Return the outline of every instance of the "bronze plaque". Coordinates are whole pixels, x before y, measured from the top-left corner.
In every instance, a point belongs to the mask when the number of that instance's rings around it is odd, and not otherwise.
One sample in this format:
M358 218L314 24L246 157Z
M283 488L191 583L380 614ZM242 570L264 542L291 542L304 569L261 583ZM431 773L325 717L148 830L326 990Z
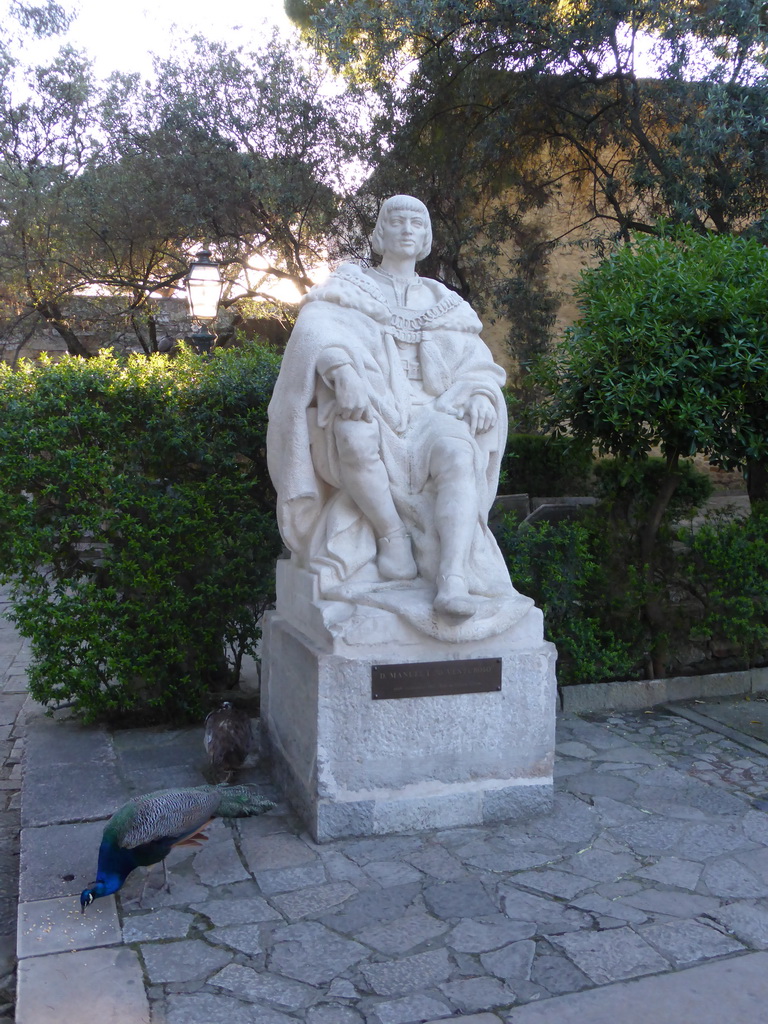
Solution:
M393 699L501 691L501 657L480 659L398 664L372 666L372 699Z

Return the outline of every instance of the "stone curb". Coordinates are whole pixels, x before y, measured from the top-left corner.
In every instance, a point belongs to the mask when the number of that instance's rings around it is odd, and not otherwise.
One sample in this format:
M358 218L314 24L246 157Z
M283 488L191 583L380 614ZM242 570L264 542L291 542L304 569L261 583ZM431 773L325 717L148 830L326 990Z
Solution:
M679 706L663 706L672 713L688 719L692 722L726 737L763 755L768 755L768 744L756 738L746 735L742 732L714 719L698 713L691 709Z
M660 679L580 684L559 688L560 711L567 713L597 713L607 711L624 711L641 710L669 702L753 693L763 693L768 691L768 666L746 670L697 676L682 676Z

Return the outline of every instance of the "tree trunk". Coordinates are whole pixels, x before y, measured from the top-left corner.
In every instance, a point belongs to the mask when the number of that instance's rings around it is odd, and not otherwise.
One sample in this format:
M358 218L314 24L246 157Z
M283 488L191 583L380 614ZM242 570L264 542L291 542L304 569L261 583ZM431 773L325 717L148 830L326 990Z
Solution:
M680 476L676 471L677 461L676 457L669 465L667 474L651 506L647 520L642 529L640 539L641 558L644 568L647 591L644 608L645 617L653 635L651 650L651 664L652 678L660 678L666 669L665 663L668 645L663 635L666 622L666 610L663 601L659 600L655 593L655 569L656 565L655 550L659 530L670 501L680 482Z
M157 345L156 330L154 330L154 317L148 318L149 340L145 339L140 319L131 312L130 319L131 327L144 353L148 355L157 351Z
M52 326L64 341L69 354L85 358L91 358L91 354L81 342L77 335L67 323L58 304L51 302L40 302L35 307L36 311Z
M648 565L653 559L653 554L659 529L663 518L672 497L680 482L680 475L676 472L677 462L676 458L674 464L669 466L669 470L652 504L645 524L642 529L640 538L641 544L641 556L644 564Z
M749 500L752 507L758 502L768 502L768 460L758 460L748 459L746 477Z

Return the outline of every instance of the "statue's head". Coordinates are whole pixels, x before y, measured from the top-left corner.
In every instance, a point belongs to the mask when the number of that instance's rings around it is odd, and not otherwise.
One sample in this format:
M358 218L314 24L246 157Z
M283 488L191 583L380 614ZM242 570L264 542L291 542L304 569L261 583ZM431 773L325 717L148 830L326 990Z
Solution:
M382 226L391 214L400 211L416 212L423 216L425 223L425 229L424 244L415 257L416 261L423 259L430 253L432 245L432 231L429 213L424 203L415 197L404 195L396 195L385 200L380 209L370 244L375 254L384 255Z

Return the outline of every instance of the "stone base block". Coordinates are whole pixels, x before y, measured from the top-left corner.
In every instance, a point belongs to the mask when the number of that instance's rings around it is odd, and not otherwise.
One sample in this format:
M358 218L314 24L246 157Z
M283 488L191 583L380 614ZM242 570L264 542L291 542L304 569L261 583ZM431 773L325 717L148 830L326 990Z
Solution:
M378 643L350 648L308 636L280 614L279 608L264 618L261 715L264 749L271 758L278 783L299 812L316 841L443 828L522 818L547 811L551 805L556 693L554 646L541 638L539 611L499 636L465 644L441 643L433 638L401 645ZM489 692L379 699L372 698L372 672L374 665L466 660L497 657L501 663L501 689Z

